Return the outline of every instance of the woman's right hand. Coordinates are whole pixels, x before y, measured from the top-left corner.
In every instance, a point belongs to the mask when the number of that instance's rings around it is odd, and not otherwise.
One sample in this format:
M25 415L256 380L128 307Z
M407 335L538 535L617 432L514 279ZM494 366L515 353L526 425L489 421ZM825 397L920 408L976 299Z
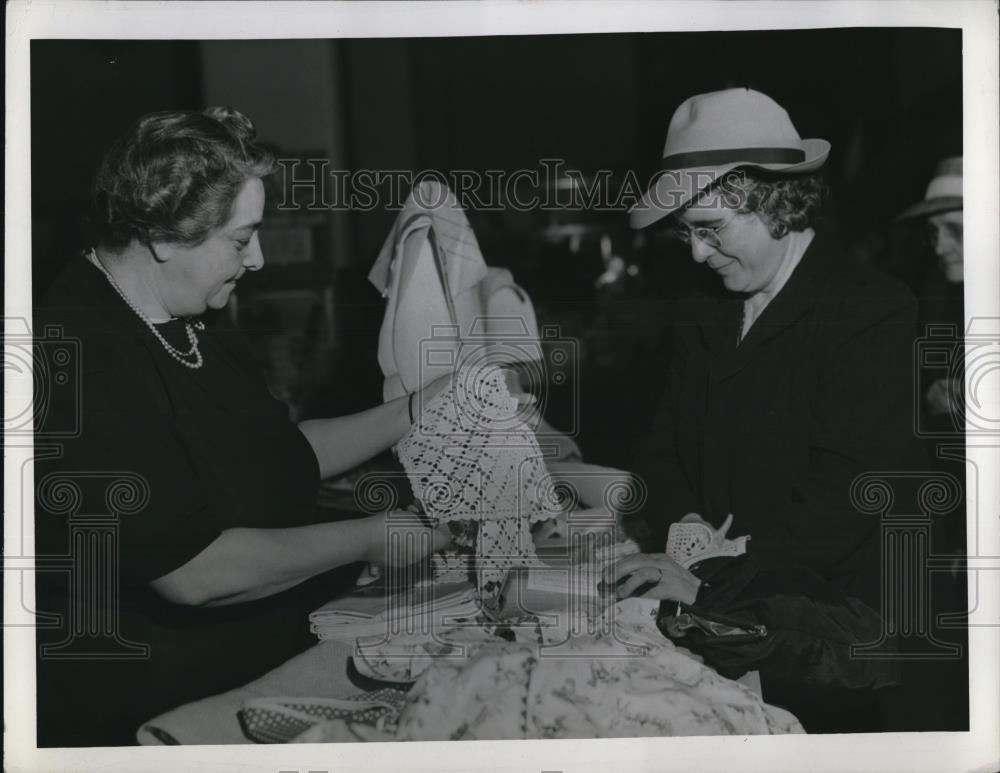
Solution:
M412 406L414 419L419 418L419 410L421 410L435 397L450 386L453 376L451 372L434 380L419 390L413 399L414 401Z
M379 566L407 566L422 560L432 553L445 549L452 542L450 533L446 525L432 526L418 516L404 511L398 511L371 516L366 519L369 534L368 547L364 559Z
M419 390L413 398L412 411L414 419L418 418L419 412L432 400L439 394L450 386L455 375L454 373L449 373L434 380ZM518 410L525 416L529 416L531 409L527 407L536 404L536 397L532 394L524 391L517 380L515 372L508 369L503 369L505 379L510 395L518 401ZM533 427L537 424L537 420L528 424Z

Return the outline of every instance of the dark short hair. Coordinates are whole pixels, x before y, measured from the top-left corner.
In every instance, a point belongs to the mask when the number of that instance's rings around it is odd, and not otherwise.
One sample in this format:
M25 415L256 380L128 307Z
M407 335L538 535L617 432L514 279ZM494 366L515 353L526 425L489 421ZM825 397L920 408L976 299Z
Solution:
M212 230L224 224L231 217L234 201L247 180L266 176L277 168L272 153L257 144L255 127L248 118L232 108L212 107L202 111L165 111L145 115L111 146L100 163L92 188L92 225L97 242L110 249L122 249L134 240L146 245L159 240L195 246L203 242Z
M826 199L828 188L823 178L818 174L794 175L783 175L755 170L737 169L723 175L713 188L721 193L724 202L741 214L756 213L762 218L773 238L780 238L791 231L802 231L813 224Z

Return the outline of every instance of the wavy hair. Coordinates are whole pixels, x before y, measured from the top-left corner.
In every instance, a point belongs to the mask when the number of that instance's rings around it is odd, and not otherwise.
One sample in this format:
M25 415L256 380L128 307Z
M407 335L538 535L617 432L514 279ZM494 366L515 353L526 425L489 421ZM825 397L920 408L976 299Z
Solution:
M828 186L819 174L795 176L774 174L753 170L738 169L725 174L711 189L719 192L725 204L741 214L756 213L763 219L772 237L778 239L793 231L802 231L813 224L828 195Z
M272 153L257 144L255 127L247 117L232 108L212 107L202 111L166 111L144 115L114 143L102 159L93 182L91 223L97 243L111 250L121 250L134 240L147 245L157 241L196 246L231 217L234 202L246 180L267 176L277 168Z

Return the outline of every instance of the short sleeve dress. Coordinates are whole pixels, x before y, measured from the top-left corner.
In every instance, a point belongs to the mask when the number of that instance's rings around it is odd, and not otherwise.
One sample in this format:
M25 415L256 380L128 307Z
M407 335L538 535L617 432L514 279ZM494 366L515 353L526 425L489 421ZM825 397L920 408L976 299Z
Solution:
M358 566L341 567L277 595L252 602L212 608L193 608L168 603L150 590L148 583L187 563L228 528L289 528L331 518L314 507L320 468L310 445L288 416L287 408L268 393L262 371L238 331L212 325L197 334L204 365L194 370L175 360L86 257L73 258L34 312L36 361L44 366L58 346L72 358L58 383L46 384L42 367L36 404L35 503L36 551L46 569L36 573L37 610L56 622L38 630L38 746L132 745L140 723L177 705L244 684L316 642L308 630L308 613L347 586L357 574ZM158 325L159 332L181 352L190 347L182 319ZM95 538L107 543L97 554L82 543ZM149 645L145 657L132 645Z

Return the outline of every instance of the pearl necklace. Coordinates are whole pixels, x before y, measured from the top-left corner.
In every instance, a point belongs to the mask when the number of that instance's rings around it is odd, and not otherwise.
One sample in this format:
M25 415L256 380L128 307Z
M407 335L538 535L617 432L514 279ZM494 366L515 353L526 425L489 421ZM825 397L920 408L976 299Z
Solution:
M87 256L103 274L128 307L142 320L172 358L186 367L193 369L200 369L203 364L203 358L198 345L198 341L195 330L204 330L205 324L199 320L185 321L185 328L190 345L190 349L186 352L182 352L171 345L163 336L152 321L126 294L97 256L96 251L92 249ZM194 356L194 362L186 359Z

